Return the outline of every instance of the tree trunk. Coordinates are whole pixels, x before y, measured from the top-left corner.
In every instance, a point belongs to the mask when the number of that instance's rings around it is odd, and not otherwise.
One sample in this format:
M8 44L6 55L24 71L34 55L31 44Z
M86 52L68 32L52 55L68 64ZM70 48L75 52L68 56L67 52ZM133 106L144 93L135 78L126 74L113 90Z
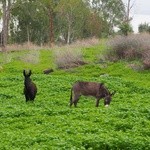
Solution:
M27 43L29 48L30 42L30 35L29 30L29 26L27 24Z
M130 4L130 0L128 0L127 9L127 18L126 19L128 23L130 19L130 6L131 8Z
M67 40L67 44L70 44L71 30L70 24L69 23L68 29Z
M2 6L3 12L3 19L2 34L2 51L6 51L7 50L6 45L7 47L8 35L8 27L10 18L10 14L11 0L6 1L8 0L3 0ZM7 3L8 1L8 5Z
M3 8L2 6L3 10L3 19L2 32L2 51L6 51L6 45L7 41L6 43L7 39L7 35L6 34L7 30L7 26L6 13L6 0L4 0L3 3Z
M68 24L67 37L67 44L70 44L71 42L71 31L72 19L71 20L72 16L71 18L70 14L67 14L67 20Z
M50 32L49 30L50 42L50 47L53 47L54 43L54 28L53 21L54 23L53 18L53 11L50 7L48 11L50 12L48 12L49 16L49 28Z

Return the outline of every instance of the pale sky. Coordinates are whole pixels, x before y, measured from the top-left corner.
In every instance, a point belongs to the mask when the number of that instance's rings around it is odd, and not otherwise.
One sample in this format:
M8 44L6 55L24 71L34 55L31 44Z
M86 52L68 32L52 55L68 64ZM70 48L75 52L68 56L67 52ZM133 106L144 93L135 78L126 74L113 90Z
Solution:
M138 32L138 25L142 23L149 23L150 26L150 0L131 0L131 4L133 4L132 12L131 16L133 19L131 22L133 29L135 32ZM126 4L127 4L128 0L121 0Z

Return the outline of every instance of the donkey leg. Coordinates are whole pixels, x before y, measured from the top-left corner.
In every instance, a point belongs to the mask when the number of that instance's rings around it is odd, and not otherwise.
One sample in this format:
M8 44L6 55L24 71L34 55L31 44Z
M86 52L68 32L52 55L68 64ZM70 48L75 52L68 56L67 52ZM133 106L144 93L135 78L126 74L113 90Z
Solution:
M100 106L99 105L99 103L100 99L98 97L96 100L96 107Z
M25 97L27 103L30 99L28 94L26 92Z
M75 95L73 101L75 107L76 107L80 97L80 95Z
M74 97L73 99L71 94L70 101L70 108L74 102L73 103L74 99Z
M70 100L70 108L72 106L73 102L73 100Z
M74 98L70 100L70 107L74 104L75 98Z
M26 97L26 102L30 101L29 100L29 97Z

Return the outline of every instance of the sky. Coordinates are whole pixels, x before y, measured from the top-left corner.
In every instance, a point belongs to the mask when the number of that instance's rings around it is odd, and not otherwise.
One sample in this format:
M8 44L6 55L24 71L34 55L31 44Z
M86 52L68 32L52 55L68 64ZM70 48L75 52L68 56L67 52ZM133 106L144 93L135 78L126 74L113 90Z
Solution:
M133 4L132 13L130 16L134 19L131 21L131 24L135 33L139 32L138 31L138 25L142 23L149 23L150 26L150 0L131 0L131 4ZM128 0L121 0L126 4L127 4Z

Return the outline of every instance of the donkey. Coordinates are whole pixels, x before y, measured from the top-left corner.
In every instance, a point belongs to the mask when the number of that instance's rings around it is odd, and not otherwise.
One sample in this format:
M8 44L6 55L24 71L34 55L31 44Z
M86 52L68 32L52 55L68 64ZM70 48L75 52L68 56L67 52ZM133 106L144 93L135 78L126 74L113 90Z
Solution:
M103 83L89 82L87 82L79 81L75 83L71 89L70 102L70 107L71 107L73 103L76 108L78 102L81 95L88 96L92 96L96 98L96 107L100 106L99 105L99 100L102 98L104 98L104 103L105 107L109 106L109 103L110 105L112 94L113 96L115 92L111 93L110 93L104 85ZM72 97L73 94L73 99Z
M23 70L23 74L25 78L24 79L24 93L26 100L26 102L30 101L34 101L37 91L37 86L36 88L35 82L34 84L30 78L30 77L32 73L30 69L28 75L25 70Z

